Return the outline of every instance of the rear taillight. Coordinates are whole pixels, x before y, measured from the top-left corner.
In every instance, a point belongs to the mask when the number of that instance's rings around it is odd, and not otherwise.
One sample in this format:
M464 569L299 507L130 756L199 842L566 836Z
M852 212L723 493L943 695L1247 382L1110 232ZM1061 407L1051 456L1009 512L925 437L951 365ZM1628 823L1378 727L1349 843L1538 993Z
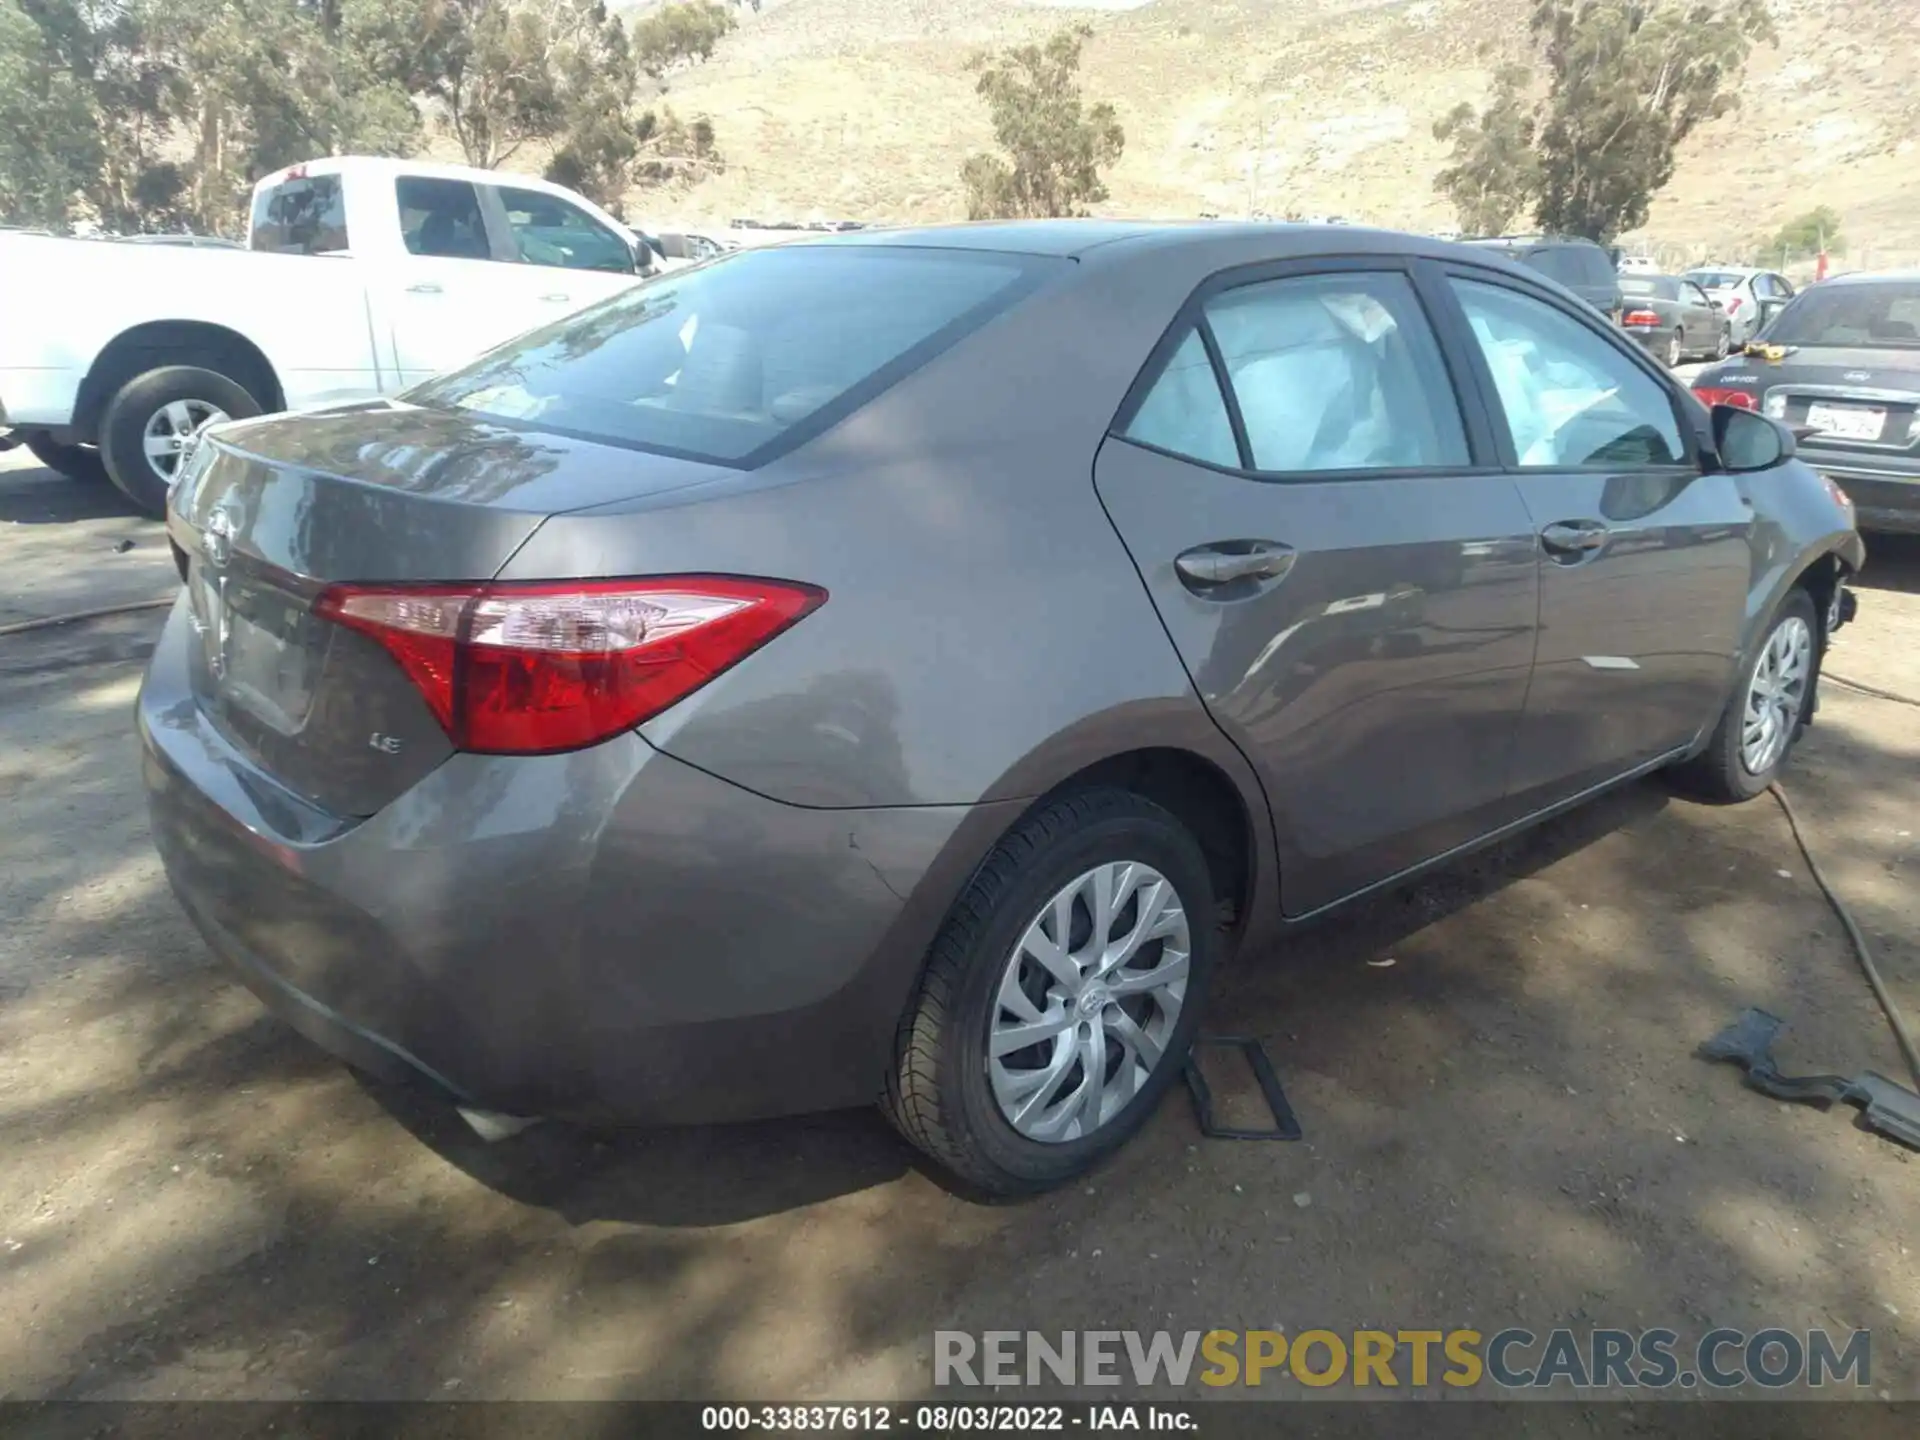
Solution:
M1636 310L1625 313L1621 323L1626 327L1657 327L1660 323L1660 318L1657 313L1649 310Z
M1743 390L1709 386L1698 386L1693 389L1695 395L1705 406L1726 405L1749 410L1757 410L1757 401L1754 395Z
M457 748L484 753L537 754L582 748L632 728L677 702L735 664L825 601L824 590L785 582L706 576L679 576L636 580L464 586L332 586L316 602L317 613L380 642L406 671Z
M1742 296L1734 295L1727 299L1725 303L1726 313L1730 315L1736 315L1740 310L1744 302Z

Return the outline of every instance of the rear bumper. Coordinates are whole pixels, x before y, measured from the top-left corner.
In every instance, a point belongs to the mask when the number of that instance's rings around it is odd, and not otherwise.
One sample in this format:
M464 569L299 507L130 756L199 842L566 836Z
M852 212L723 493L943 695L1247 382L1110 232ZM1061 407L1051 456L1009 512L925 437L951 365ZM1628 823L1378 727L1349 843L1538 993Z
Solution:
M1841 485L1855 505L1857 527L1864 531L1920 533L1920 462L1901 459L1864 461L1858 454L1825 453L1802 446L1798 458Z
M632 734L577 754L519 759L457 755L373 818L318 826L312 811L249 765L200 714L185 690L183 616L177 611L156 653L137 708L153 833L173 889L209 944L274 1011L331 1052L375 1074L419 1076L454 1099L509 1113L634 1123L714 1122L863 1104L877 1096L922 955L997 807L838 811L798 809L759 797L662 754Z

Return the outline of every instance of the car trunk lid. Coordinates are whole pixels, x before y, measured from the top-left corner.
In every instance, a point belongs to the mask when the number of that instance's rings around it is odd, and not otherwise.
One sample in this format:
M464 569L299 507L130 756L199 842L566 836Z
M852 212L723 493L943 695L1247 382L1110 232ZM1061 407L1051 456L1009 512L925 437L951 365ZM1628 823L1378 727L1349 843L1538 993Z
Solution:
M342 817L371 815L452 755L454 748L420 690L377 641L315 613L316 600L334 582L479 584L491 579L550 513L706 483L733 472L717 467L517 430L466 415L380 403L306 417L282 417L224 428L192 457L169 516L169 533L183 572L194 633L189 649L192 687L201 710L236 748L285 790Z
M1763 411L1793 427L1815 431L1807 440L1809 447L1888 455L1920 453L1920 351L1861 347L1791 347L1778 362L1751 355L1753 386L1760 396Z

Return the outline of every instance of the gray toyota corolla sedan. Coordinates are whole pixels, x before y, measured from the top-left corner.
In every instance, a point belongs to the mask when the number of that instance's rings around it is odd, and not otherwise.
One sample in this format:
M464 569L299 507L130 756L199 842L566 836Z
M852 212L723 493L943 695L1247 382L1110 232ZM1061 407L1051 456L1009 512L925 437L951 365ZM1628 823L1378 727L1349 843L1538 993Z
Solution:
M168 523L185 583L138 702L155 836L178 896L211 944L281 1016L356 1065L423 1077L474 1113L646 1123L712 1121L880 1101L910 1140L979 1187L1030 1191L1079 1173L1137 1129L1181 1068L1214 969L1232 953L1285 952L1285 928L1637 775L1675 764L1711 798L1758 794L1811 716L1822 649L1863 553L1843 498L1792 456L1793 436L1762 414L1703 406L1572 294L1485 251L1355 228L1078 222L873 233L737 253L640 287L388 402L226 425L184 464Z

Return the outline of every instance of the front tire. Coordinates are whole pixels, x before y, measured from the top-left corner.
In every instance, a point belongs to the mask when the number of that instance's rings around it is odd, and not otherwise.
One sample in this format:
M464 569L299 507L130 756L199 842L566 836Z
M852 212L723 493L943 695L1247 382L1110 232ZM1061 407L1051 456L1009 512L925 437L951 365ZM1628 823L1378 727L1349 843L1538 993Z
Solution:
M1809 593L1797 587L1781 602L1753 656L1743 666L1729 702L1704 752L1675 769L1683 787L1704 799L1718 803L1739 803L1761 794L1783 770L1811 712L1821 658L1821 622Z
M189 441L209 424L261 415L263 406L244 387L222 374L195 366L177 365L146 371L123 386L108 405L100 428L100 449L109 477L134 505L150 516L164 516L168 497Z
M959 899L931 948L921 985L902 1017L882 1108L906 1138L970 1185L999 1196L1038 1192L1079 1176L1124 1144L1148 1118L1185 1065L1221 940L1207 863L1192 835L1168 811L1130 792L1096 788L1052 800L1029 815L996 846Z
M26 437L26 447L43 465L66 478L87 483L95 483L108 478L100 453L95 447L57 441L45 433L37 432Z

